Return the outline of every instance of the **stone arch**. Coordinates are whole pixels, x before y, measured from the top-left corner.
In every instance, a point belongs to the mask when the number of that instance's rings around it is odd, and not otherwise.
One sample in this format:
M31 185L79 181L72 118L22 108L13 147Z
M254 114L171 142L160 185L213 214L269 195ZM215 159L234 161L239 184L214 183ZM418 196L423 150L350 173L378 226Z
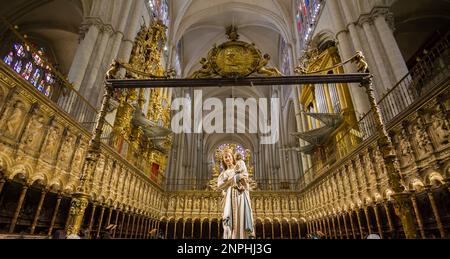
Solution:
M24 181L28 181L30 176L30 174L31 176L33 171L31 166L27 164L20 164L16 165L11 168L11 172L8 176L9 179L12 180L16 178Z
M336 44L337 40L334 34L331 30L325 29L324 29L315 34L315 35L311 42L311 45L316 48L320 50L318 51L323 51L327 49L328 47L337 45Z
M11 168L12 163L11 159L7 158L9 157L5 155L0 153L0 174L1 174L6 177L9 178L9 174L12 172L8 169Z
M47 187L48 183L48 178L46 174L44 173L37 173L30 177L30 184L35 185L33 184L37 184L43 187Z

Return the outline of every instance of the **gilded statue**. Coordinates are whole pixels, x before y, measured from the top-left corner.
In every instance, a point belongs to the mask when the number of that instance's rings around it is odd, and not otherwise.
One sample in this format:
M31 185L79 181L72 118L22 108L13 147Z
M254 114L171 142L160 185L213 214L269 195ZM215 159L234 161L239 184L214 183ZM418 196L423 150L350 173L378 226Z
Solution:
M263 75L270 77L278 76L282 76L282 74L277 68L269 67L265 67L267 66L269 61L270 61L270 55L266 54L265 54L261 60L257 68L256 69L257 73Z
M361 51L358 51L354 59L353 58L353 62L357 64L357 71L361 73L369 73L369 67L363 54Z
M106 73L106 78L107 80L116 79L116 77L120 67L120 63L118 61L114 60L113 61L109 69Z
M210 65L207 59L206 58L202 58L200 62L201 66L201 69L196 71L191 77L192 78L204 78L211 77L212 75L212 70Z
M256 48L254 43L250 44L239 40L239 36L237 32L237 27L233 26L227 28L228 41L218 46L214 45L206 58L202 58L200 62L202 68L194 72L191 78L209 78L216 77L229 78L248 77L257 74L265 76L283 76L277 68L266 67L271 57L267 54L262 56L261 52Z

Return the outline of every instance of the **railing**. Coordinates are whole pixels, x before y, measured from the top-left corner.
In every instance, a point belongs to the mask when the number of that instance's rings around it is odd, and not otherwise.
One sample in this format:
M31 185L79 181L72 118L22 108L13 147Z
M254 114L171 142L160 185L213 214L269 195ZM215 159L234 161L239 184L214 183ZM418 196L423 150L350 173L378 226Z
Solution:
M425 95L450 77L450 45L449 40L450 34L448 34L429 51L424 51L424 55L418 64L402 79L379 100L378 103L385 125L389 125L393 121L404 111ZM376 134L377 128L372 109L358 121L356 127L347 130L341 137L337 136L336 151L328 157L326 161L322 163L317 163L307 170L298 183L300 188L304 188L310 183L328 171L328 169L338 161L344 158L355 150L367 140Z
M98 110L85 99L72 85L66 78L48 58L45 54L45 51L36 46L15 30L19 27L14 27L4 20L0 20L2 25L7 29L2 35L1 39L2 43L2 47L0 47L0 57L3 63L9 66L15 73L35 87L36 91L40 92L48 98L77 122L90 132L93 130Z
M172 179L167 181L165 187L166 191L196 190L210 190L209 186L212 179L204 179L187 178L183 179ZM255 179L256 185L256 191L262 190L267 191L299 191L298 180L275 180L259 179Z
M44 95L80 125L89 132L93 131L97 119L98 111L85 97L81 95L58 69L48 59L45 54L18 32L16 28L4 20L0 20L7 30L2 35L1 39L3 43L0 49L0 59L17 74L36 88L36 91L40 92ZM103 143L112 147L123 157L126 158L128 144L124 143L121 144L120 150L116 150L114 141L113 128L109 122L106 121L101 139ZM22 48L18 54L15 46ZM13 53L12 57L7 59L10 53ZM33 75L39 75L40 75L33 79ZM19 62L22 65L18 66Z

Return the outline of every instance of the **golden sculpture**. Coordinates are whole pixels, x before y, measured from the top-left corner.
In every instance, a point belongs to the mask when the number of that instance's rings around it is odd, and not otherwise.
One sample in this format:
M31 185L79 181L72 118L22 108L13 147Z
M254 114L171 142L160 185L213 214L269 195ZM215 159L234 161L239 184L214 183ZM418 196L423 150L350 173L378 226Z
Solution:
M357 71L363 73L369 73L369 67L363 54L361 51L358 51L354 58L352 62L357 63Z
M226 29L229 41L217 46L215 44L209 53L207 58L202 58L200 64L202 65L201 69L194 72L191 78L208 78L215 77L230 78L247 77L252 75L275 76L282 76L278 69L269 67L267 67L270 57L268 54L262 55L260 51L255 47L255 44L250 44L242 41L238 41L239 37L236 26L231 26Z

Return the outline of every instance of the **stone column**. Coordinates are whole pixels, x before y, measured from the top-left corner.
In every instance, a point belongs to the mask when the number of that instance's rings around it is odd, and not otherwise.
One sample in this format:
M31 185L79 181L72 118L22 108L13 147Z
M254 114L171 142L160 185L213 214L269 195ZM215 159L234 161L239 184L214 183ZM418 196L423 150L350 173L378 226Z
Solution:
M289 236L290 240L294 239L292 237L292 228L291 223L288 222L289 230ZM300 235L300 227L299 229L299 237Z
M434 197L433 191L431 188L427 188L427 192L430 202L436 221L441 237L442 238L446 238L446 234L445 231L440 215L439 210Z
M370 218L368 212L368 207L366 207L368 206L364 207L364 211L367 224L368 234L371 235L372 233L371 223Z
M220 221L219 219L217 224L218 224L217 228L218 226L217 230L218 228L218 234L217 238L220 239ZM256 236L256 233L255 234Z
M127 215L127 223L125 233L125 238L127 238L127 239L131 237L130 229L131 217L132 217L131 212L128 212Z
M375 204L374 206L374 210L376 221L377 226L379 234L382 240L383 238L384 240L384 235L381 222L378 208L378 204Z
M352 231L352 235L353 239L356 239L356 233L355 229L352 215L351 210L349 213L350 223Z
M262 227L263 235L263 239L265 239L265 222L262 222Z
M83 82L83 89L80 89L80 91L92 105L97 106L97 96L99 96L100 91L102 88L95 84L96 80L101 72L102 68L101 65L103 57L107 48L107 44L110 39L112 33L112 29L108 26L104 25L100 28L101 33L99 37L99 42L96 48L96 53L91 62L89 68L90 70L88 74L87 73Z
M68 77L69 80L73 85L76 90L79 90L86 72L87 68L95 47L100 30L99 31L98 24L90 24L88 25L84 25L89 27L88 32L78 47L73 61L71 67Z
M116 212L114 226L115 224L116 228L114 228L112 236L114 239L116 235L116 231L117 231L119 226L118 225L119 216L120 212L119 210L114 211Z
M387 19L393 20L393 14L389 12L388 8L380 8L375 11L374 16L374 21L375 27L379 34L383 47L385 51L390 64L391 69L394 74L396 81L399 82L402 78L408 74L408 69L393 33L393 31L387 23Z
M390 232L393 233L395 231L391 216L388 204L388 201L385 201L383 205L384 205L385 210L388 223Z
M173 232L174 236L174 239L177 239L177 234L176 236L177 230L178 221L175 221L174 224L174 234Z
M211 223L213 222L209 221L209 239L211 239Z
M186 223L184 219L183 221L183 226L182 235L182 239L185 239L185 227Z
M166 239L167 239L168 233L168 229L170 221L167 221L166 223L165 236L164 234L165 238Z
M271 223L272 237L273 240L274 238L274 226L272 221Z
M338 225L339 235L339 239L343 239L342 231L341 227L340 218L338 214L336 214L337 221Z
M135 227L133 233L132 232L132 237L133 239L137 239L139 235L139 231L140 227L141 217L140 215L136 215L136 219L137 219L135 223L137 224L134 225L133 223L133 227Z
M21 193L20 193L16 208L12 219L10 224L9 233L13 233L21 210L25 199L26 194L30 185L26 184L22 186L22 188Z
M362 227L360 215L359 208L357 208L356 212L358 223L360 234L361 239L364 239L364 236Z
M150 230L149 231L150 225L150 219L149 219L146 217L144 217L144 227L142 237L144 239L148 239L148 234Z
M133 212L132 219L133 219L132 222L131 231L129 237L131 239L133 239L135 228L136 220L136 216Z
M123 232L125 224L125 219L126 215L125 212L121 211L119 211L119 213L121 212L122 216L120 230L119 234L119 238L120 238L124 237L122 236L124 231Z
M328 230L329 235L329 239L332 239L332 235L331 226L329 219L330 218L327 218Z
M342 218L344 223L344 227L347 240L348 239L350 239L349 234L347 223L346 218L346 214L344 211L342 214Z
M332 219L332 223L333 227L334 238L337 239L337 232L335 222L334 217L330 218ZM330 236L331 238L331 234L330 232Z
M48 232L48 236L51 236L54 226L59 209L60 204L62 199L62 197L61 193L58 193L57 196L57 198L55 206L52 217L50 224L50 226Z
M347 29L344 25L344 20L340 11L339 4L337 0L332 0L327 2L330 6L329 10L330 10L332 19L335 23L335 27L338 31L336 35L338 41L337 46L339 50L342 61L349 59L357 53L352 49L353 45L349 36ZM363 90L356 86L349 83L349 91L351 92L351 96L354 108L358 114L362 114L366 113L369 109L368 101ZM352 64L348 64L344 66L347 73L352 73L356 72L356 67Z
M41 196L39 201L38 204L33 221L31 227L30 234L33 235L35 231L36 226L37 226L41 211L46 195L48 190L47 189L43 189L41 192Z
M308 221L306 224L307 231L307 235L309 235L311 233L309 223Z
M425 239L426 237L424 229L424 224L422 218L421 213L418 207L417 203L416 194L412 192L411 199L416 217L417 222L419 227L419 231L421 235L422 239Z
M386 91L394 86L390 79L388 72L386 70L384 59L378 47L377 42L378 42L374 34L373 29L373 20L368 16L361 19L361 25L367 38L369 46L373 56L375 63L377 67L376 68L379 73L380 78L380 82L383 84L383 88L378 88L380 96L385 93L380 91Z
M104 205L101 205L101 211L99 219L98 224L96 235L97 240L99 237L100 239L100 232L102 228L103 219L104 215L105 209Z
M111 223L111 219L113 210L111 206L109 209L107 220L105 226L108 227Z
M1 195L4 186L6 182L6 179L5 178L1 178L0 181L0 193Z

